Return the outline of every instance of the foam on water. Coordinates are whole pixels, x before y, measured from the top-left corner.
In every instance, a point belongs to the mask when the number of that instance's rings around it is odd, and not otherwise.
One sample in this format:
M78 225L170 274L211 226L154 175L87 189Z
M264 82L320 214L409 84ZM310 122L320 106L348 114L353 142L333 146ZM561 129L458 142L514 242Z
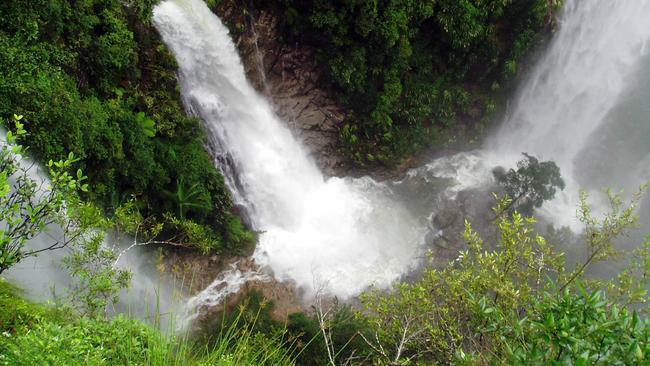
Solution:
M262 273L255 271L243 272L237 268L237 262L231 264L229 269L225 270L206 288L194 296L190 298L185 307L187 314L182 318L182 322L179 327L181 329L189 324L200 315L203 309L209 309L220 304L229 296L235 294L240 290L241 286L250 281L259 281L264 282L269 280L268 276Z

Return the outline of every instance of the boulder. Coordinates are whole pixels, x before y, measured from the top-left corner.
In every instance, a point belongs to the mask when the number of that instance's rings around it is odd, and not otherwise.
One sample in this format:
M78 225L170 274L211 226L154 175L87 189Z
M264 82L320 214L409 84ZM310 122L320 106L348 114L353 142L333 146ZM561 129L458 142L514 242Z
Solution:
M461 213L458 206L454 205L445 205L433 218L433 223L436 228L440 229L444 229L449 227L455 223L456 221L460 219Z

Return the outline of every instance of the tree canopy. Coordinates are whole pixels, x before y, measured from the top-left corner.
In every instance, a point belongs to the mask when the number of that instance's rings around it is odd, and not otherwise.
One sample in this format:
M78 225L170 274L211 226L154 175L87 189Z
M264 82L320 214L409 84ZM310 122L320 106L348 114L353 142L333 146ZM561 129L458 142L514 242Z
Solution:
M230 249L236 251L249 244L244 237L230 228L237 227L238 218L231 213L232 202L221 175L204 147L205 135L198 119L187 117L182 106L176 78L176 63L151 24L152 5L157 1L83 0L17 0L0 2L0 73L0 119L4 120L14 113L24 115L29 136L20 141L37 161L62 160L71 152L80 160L76 163L88 177L87 182L92 189L81 193L83 197L93 202L110 215L121 205L135 198L144 216L157 216L160 221L165 213L179 214L184 219L203 226L214 233L212 249L221 251ZM191 186L192 201L172 200L164 192L172 192ZM168 236L183 228L168 225Z
M524 158L517 163L517 170L510 168L507 172L501 167L496 168L492 171L496 180L504 189L506 193L512 198L512 204L510 208L518 210L523 213L530 215L533 209L541 207L544 201L553 199L558 189L563 191L565 184L561 176L559 167L552 161L540 161L536 158L524 152Z

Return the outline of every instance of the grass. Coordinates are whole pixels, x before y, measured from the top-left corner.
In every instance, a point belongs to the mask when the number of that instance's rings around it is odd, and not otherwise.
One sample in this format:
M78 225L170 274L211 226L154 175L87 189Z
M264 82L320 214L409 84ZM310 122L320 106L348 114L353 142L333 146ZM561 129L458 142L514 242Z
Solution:
M158 365L221 366L294 365L293 356L281 333L269 336L254 331L254 323L246 322L239 317L216 333L208 346L196 342L187 334L171 334L138 320L121 315L111 319L96 319L74 315L65 309L57 306L29 302L22 297L19 290L0 278L0 365L85 365L89 366L118 365Z

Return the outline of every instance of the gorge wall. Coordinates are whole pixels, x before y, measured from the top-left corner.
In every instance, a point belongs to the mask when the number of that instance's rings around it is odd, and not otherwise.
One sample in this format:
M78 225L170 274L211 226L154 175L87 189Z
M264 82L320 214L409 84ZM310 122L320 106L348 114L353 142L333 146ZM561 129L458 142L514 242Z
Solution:
M340 151L339 130L347 116L345 109L332 100L326 91L319 86L320 70L315 66L314 49L305 45L283 43L278 27L278 16L271 11L250 9L237 0L227 0L212 9L224 22L229 28L242 60L248 79L255 89L266 97L272 103L279 118L287 123L292 131L310 150L314 159L326 176L342 176L351 174L352 164Z

